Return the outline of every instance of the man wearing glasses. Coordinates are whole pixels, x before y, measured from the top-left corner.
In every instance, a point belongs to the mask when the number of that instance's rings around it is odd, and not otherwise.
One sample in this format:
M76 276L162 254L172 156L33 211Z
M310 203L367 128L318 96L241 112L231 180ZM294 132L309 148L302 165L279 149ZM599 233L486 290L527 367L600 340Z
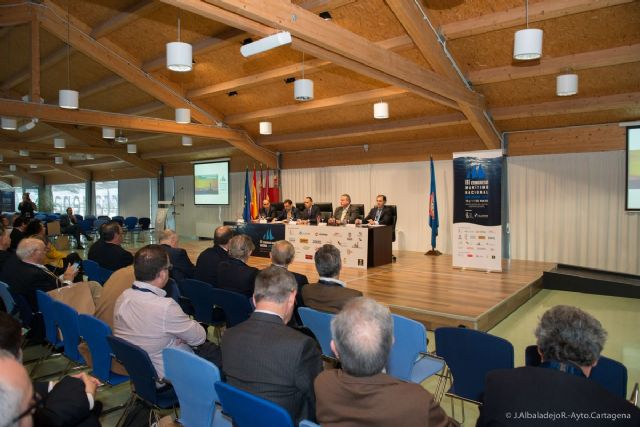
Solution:
M262 203L262 208L260 208L259 213L259 218L263 218L267 221L269 221L273 220L276 216L276 212L274 208L268 199L264 199Z
M140 347L147 352L160 378L164 378L164 369L162 351L166 348L179 348L196 354L220 366L220 350L215 344L206 342L206 332L200 324L187 316L173 299L165 297L166 293L164 289L168 281L171 268L167 251L160 245L152 244L142 248L134 255L134 274L136 279L130 289L125 290L116 301L114 311L114 335Z

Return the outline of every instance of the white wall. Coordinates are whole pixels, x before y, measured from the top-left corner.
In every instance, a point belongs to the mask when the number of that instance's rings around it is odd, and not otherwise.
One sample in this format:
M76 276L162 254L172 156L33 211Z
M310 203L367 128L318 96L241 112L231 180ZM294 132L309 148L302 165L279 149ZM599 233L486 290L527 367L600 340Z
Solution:
M151 204L152 196L151 185L156 186L156 179L141 178L135 179L119 180L118 185L118 211L120 216L126 217L130 216L141 217L147 217L151 218Z

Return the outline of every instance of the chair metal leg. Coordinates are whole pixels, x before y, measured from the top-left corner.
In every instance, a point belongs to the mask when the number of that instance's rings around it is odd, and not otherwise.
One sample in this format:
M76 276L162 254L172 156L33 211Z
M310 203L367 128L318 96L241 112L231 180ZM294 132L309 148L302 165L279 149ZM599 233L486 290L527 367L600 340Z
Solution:
M117 422L115 427L120 427L122 422L126 419L126 416L134 402L135 402L136 398L136 397L132 390L132 393L128 401L125 405L124 410Z

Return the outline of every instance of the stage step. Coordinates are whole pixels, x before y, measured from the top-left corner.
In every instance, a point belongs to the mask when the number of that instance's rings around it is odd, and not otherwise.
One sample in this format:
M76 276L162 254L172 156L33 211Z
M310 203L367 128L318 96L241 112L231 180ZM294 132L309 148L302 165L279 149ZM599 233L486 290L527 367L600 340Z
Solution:
M632 298L640 298L640 276L629 274L613 272L563 264L559 264L554 269L544 272L543 277L543 288L548 289L579 292L594 294L625 297Z

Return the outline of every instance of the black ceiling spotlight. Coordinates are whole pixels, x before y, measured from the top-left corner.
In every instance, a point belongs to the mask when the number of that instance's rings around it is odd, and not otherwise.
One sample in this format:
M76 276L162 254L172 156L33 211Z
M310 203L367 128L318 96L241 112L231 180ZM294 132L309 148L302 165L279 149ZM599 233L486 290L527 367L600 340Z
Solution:
M289 77L284 80L284 81L286 84L290 84L294 82L295 82L296 78L294 77Z
M230 97L237 96L238 94L238 92L236 91L231 91L226 94Z
M242 45L246 45L251 43L253 42L252 38L248 38L244 39L241 43Z
M322 19L327 20L331 20L332 18L332 16L329 11L324 11L320 13L319 14L319 15Z

